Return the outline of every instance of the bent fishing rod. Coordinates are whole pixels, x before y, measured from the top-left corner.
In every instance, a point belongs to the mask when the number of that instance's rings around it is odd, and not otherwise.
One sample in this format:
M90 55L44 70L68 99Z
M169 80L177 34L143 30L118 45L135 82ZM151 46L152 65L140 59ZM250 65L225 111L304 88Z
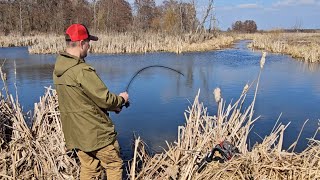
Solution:
M126 87L125 92L128 92L129 90L129 88L133 81L139 74L147 69L152 68L158 67L161 68L167 69L175 72L183 76L185 75L181 72L177 70L166 66L160 65L150 65L152 66L148 66L141 69L135 73L131 79ZM123 105L122 104L121 110L124 105L127 109L130 105L130 103L128 100L128 102Z
M166 66L158 65L150 65L152 66L148 66L143 68L136 72L129 82L126 88L125 92L128 92L130 86L133 81L136 77L138 75L143 71L145 71L147 69L157 67L168 69L177 73L183 76L184 76L184 74L177 70Z

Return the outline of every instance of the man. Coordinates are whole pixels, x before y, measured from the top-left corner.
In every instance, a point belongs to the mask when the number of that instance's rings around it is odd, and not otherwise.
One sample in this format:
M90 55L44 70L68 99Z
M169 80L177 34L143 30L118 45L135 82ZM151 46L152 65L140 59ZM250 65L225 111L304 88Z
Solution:
M119 145L116 139L116 133L112 122L107 111L113 111L120 112L122 105L128 102L128 95L125 91L118 95L111 93L96 73L94 68L87 64L84 59L90 47L90 41L97 41L98 38L89 34L88 30L83 24L72 24L66 31L66 41L67 47L65 52L58 55L53 74L53 78L58 96L59 107L64 135L66 143L68 149L74 149L78 150L78 155L81 164L80 179L95 179L99 177L101 166L106 169L107 178L111 180L122 179L122 160L119 154Z

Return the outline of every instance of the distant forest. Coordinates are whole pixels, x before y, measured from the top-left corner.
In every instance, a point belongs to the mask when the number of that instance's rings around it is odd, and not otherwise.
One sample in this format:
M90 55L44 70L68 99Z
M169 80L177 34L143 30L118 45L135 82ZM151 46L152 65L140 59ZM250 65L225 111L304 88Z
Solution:
M156 6L155 0L137 0L131 5L125 0L35 0L0 0L0 32L5 35L12 33L26 35L42 33L61 33L72 23L81 23L86 25L91 31L100 32L150 31L155 32L177 33L192 32L198 31L199 27L203 27L203 24L209 21L210 15L212 19L213 0L209 0L208 9L203 20L196 19L196 10L194 0L190 4L175 0L170 0L164 1L161 5Z

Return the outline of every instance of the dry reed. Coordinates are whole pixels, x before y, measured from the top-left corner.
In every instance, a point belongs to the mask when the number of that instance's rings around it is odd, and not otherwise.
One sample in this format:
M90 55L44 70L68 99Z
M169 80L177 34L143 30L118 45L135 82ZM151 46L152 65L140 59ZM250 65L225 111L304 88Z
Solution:
M320 33L268 33L266 34L260 34L250 35L253 40L249 47L259 49L263 49L272 52L276 53L287 54L295 58L297 58L307 62L320 62Z
M48 87L44 96L40 98L40 102L35 104L34 113L33 117L23 114L18 99L15 100L10 94L0 95L0 106L1 110L0 115L1 119L0 144L0 179L77 179L79 172L79 167L75 159L70 157L70 152L66 151L58 110L57 97L55 91ZM29 118L33 119L31 128L27 126L26 121ZM3 74L1 68L0 69L1 78ZM5 79L1 80L5 83Z
M177 36L158 33L133 33L121 33L99 34L99 41L92 43L91 52L94 53L106 53L110 54L127 53L135 53L158 52L169 52L178 53L194 51L203 51L220 49L224 47L229 46L235 41L231 36L208 34L188 34ZM44 54L57 53L64 50L65 47L64 36L50 35L41 35L37 36L33 36L19 37L15 36L11 37L4 36L0 37L0 47L21 46L28 46L29 53L34 54Z
M207 110L199 100L199 92L196 97L193 104L185 114L186 124L178 127L178 140L171 144L167 143L167 147L164 152L153 155L149 155L142 140L138 138L135 143L134 161L132 162L129 170L131 179L181 179L185 180L190 179L282 179L320 179L320 141L315 139L316 135L310 139L309 147L301 153L290 152L282 148L284 132L288 125L276 124L270 135L266 136L261 143L256 143L250 151L247 143L249 133L254 123L259 117L253 118L252 114L254 110L254 106L258 88L261 73L265 59L265 53L261 59L261 67L257 80L254 98L250 105L246 109L243 106L250 85L246 85L238 100L235 103L227 105L226 101L221 97L220 88L214 91L216 100L218 107L217 114L213 116L209 115ZM199 173L197 170L199 161L205 157L216 145L225 140L230 142L239 149L240 153L235 155L231 160L221 163L214 161L208 163L205 169Z

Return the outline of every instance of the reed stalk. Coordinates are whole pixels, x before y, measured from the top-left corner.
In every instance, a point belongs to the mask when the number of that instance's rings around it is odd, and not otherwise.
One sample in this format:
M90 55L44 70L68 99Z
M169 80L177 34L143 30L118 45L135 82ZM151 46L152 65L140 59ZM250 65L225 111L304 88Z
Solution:
M58 109L57 96L55 90L47 88L44 96L40 98L40 102L35 104L33 117L28 117L23 113L19 103L13 98L11 94L4 95L0 93L0 115L1 119L0 144L0 179L76 179L79 175L79 167L75 159L70 156L71 152L67 152L65 146L64 139L61 127L60 117ZM26 125L26 120L30 118L33 120L31 128ZM0 73L2 77L3 75L2 69L0 67Z
M224 35L202 34L186 34L177 36L158 33L137 33L134 32L130 33L120 33L98 34L100 40L92 44L90 52L95 53L106 53L110 54L129 53L165 52L171 52L179 54L179 53L195 51L204 51L220 49L231 45L234 41L233 37ZM39 35L37 36L28 36L24 37L12 36L4 36L0 37L0 47L24 46L28 46L29 53L34 54L50 54L57 53L64 50L65 48L64 36L50 35Z

